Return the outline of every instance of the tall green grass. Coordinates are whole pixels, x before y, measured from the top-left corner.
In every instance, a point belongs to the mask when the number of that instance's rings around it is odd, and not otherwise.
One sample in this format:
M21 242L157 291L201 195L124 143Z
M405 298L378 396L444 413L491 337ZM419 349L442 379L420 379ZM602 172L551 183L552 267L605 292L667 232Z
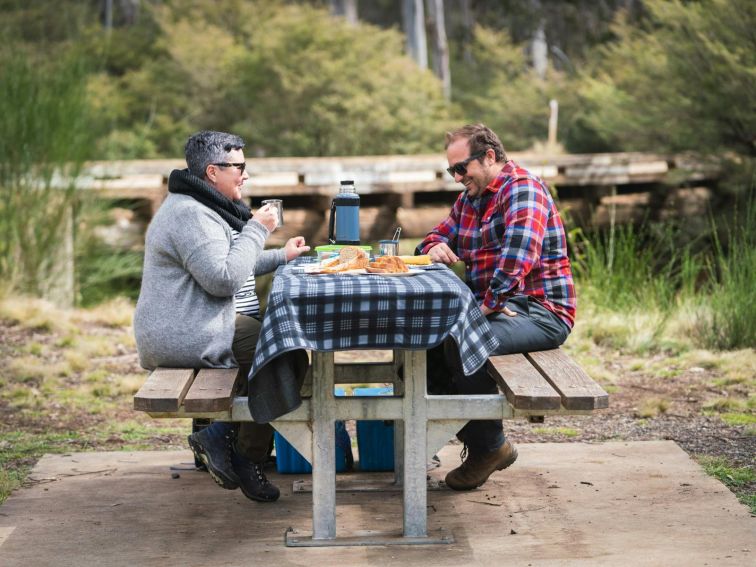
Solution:
M718 228L712 220L711 235L704 235L714 243L702 248L698 242L685 242L677 224L610 227L609 231L573 235L575 252L573 264L580 293L579 304L608 315L597 319L606 323L594 329L596 339L620 347L631 344L642 345L646 348L662 348L660 338L667 330L668 322L684 320L687 310L693 312L689 322L676 331L691 336L680 337L698 347L722 350L756 347L756 207L752 196L742 213L736 205L721 239L717 237ZM608 323L631 314L643 314L644 329L616 328ZM631 333L647 335L638 340L632 341Z
M655 227L644 225L638 228L630 224L611 228L606 232L596 232L590 235L580 234L574 262L576 276L581 283L584 297L597 308L619 312L641 309L656 309L662 312L667 312L674 308L680 289L695 290L695 281L703 267L701 260L692 254L690 244L681 245L676 242L674 225Z
M89 121L86 93L86 70L78 61L64 57L59 59L35 60L20 48L0 48L0 280L5 292L18 292L35 295L48 295L70 270L72 233L77 199L74 183L82 162L93 143L94 133Z
M710 285L705 308L699 310L697 318L696 330L699 342L708 348L721 349L756 348L756 200L752 191L744 208L744 214L738 214L738 207L728 228L725 241L715 238L713 254L708 265L708 274Z

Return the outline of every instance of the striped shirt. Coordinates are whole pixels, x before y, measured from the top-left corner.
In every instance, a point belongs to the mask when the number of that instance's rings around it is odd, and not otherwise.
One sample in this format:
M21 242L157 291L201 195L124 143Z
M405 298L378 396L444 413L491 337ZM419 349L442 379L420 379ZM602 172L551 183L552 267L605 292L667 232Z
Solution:
M234 296L234 300L236 313L249 316L257 316L260 312L260 307L259 300L256 294L255 274L253 270L244 284ZM232 236L234 241L236 241L240 233L232 228Z
M460 194L447 218L434 228L417 247L423 254L438 243L445 242L466 265L466 280L478 301L495 311L501 311L510 297L524 294L532 297L555 314L571 328L575 324L576 298L563 223L545 183L512 161L508 161L500 173L477 198L470 198L466 190Z

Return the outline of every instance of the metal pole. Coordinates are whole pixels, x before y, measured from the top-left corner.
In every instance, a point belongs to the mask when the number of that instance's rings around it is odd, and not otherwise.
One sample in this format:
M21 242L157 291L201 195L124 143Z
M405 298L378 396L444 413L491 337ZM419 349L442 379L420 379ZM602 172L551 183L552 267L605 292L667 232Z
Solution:
M405 381L405 391L403 400L404 412L404 526L403 533L405 537L427 537L427 484L426 479L427 413L425 380L426 372L426 351L405 351L404 377Z
M550 115L548 125L548 144L550 148L555 148L557 141L558 110L558 100L552 99L549 103L550 111Z
M313 468L312 479L313 501L313 540L334 539L336 534L336 519L335 428L334 419L335 411L334 384L334 354L330 352L312 352L313 376L312 409L313 425L312 448Z

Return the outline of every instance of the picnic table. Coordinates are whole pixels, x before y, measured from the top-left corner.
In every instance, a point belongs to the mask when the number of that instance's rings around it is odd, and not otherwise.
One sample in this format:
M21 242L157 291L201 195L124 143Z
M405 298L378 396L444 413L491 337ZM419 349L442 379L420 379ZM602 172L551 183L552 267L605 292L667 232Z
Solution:
M158 417L212 417L236 421L253 420L270 422L312 465L312 533L296 530L286 533L287 546L451 543L454 535L442 527L428 532L426 463L469 419L507 419L519 416L540 416L561 413L586 413L607 405L607 394L558 349L527 355L490 356L498 344L472 293L450 269L436 264L411 276L312 274L305 273L307 258L278 268L271 291L250 378L250 398L232 395L233 370L202 370L183 381L175 378L176 369L168 369L174 379L159 383L160 369L156 370L135 398L135 407ZM395 420L396 477L403 490L403 525L401 531L389 533L336 534L335 420ZM486 364L504 394L471 396L429 395L426 391L426 351L450 337L458 346L466 375ZM271 407L254 391L268 392L277 362L304 349L311 351L312 361L301 397L285 397L291 407ZM334 397L334 384L388 382L396 385L393 397ZM335 350L382 349L393 351L393 362L349 365L335 363ZM219 387L221 373L226 372L226 386Z

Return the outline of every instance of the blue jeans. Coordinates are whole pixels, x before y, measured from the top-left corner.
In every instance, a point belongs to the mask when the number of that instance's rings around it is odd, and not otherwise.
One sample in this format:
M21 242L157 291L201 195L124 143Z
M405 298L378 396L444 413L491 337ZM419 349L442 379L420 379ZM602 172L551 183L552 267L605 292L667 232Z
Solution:
M494 354L498 355L528 352L557 348L567 339L570 329L560 318L531 298L523 295L514 297L507 302L507 307L518 314L514 318L500 312L488 316L489 323L500 344ZM470 376L464 375L456 343L448 338L443 344L428 352L428 391L432 394L499 394L498 388L494 380L488 375L486 364ZM469 422L457 433L457 437L466 444L471 452L478 453L494 451L505 443L502 420L474 420Z

